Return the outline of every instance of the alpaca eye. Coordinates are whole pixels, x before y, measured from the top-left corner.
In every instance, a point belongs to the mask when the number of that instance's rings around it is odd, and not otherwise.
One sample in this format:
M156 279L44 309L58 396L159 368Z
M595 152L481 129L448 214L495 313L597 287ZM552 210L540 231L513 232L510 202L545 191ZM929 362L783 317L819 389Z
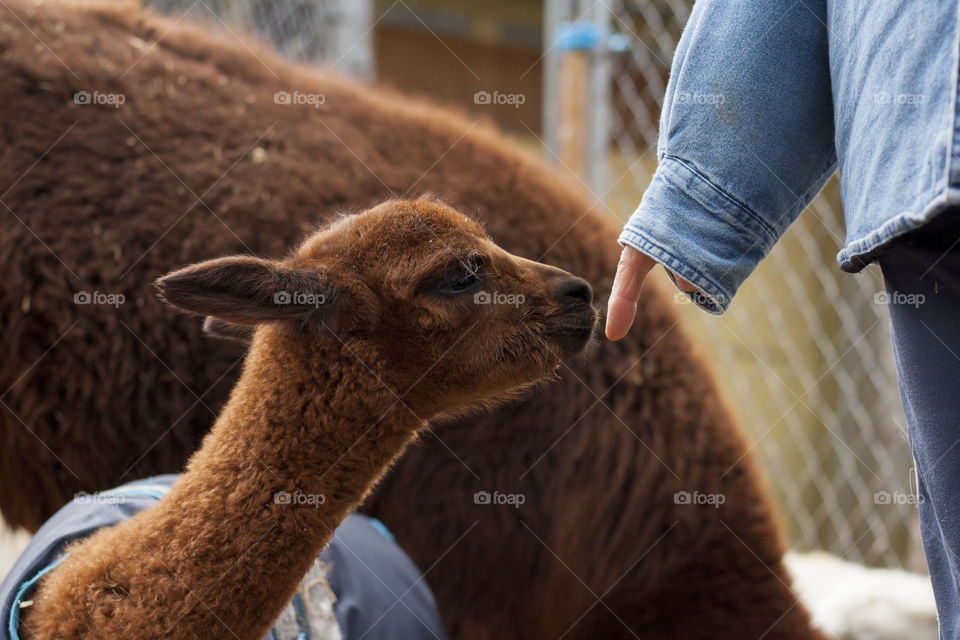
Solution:
M482 272L482 259L478 256L473 256L460 262L440 279L436 287L438 293L446 295L455 295L469 291L481 282Z

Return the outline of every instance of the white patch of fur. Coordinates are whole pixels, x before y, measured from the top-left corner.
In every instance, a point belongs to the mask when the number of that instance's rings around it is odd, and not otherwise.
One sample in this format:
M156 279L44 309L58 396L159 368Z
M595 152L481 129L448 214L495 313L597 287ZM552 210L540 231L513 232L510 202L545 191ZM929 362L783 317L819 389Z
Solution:
M938 640L937 616L933 592L929 577L900 570L875 569L848 562L824 552L799 553L790 551L785 557L787 567L794 580L794 590L810 611L817 627L840 640Z

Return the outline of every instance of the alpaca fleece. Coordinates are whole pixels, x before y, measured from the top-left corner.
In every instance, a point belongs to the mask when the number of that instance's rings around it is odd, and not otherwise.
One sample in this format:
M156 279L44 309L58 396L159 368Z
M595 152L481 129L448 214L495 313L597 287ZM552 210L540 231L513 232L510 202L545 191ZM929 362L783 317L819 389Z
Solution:
M176 471L199 443L239 372L242 346L204 338L196 321L175 317L152 298L148 283L172 268L213 255L251 251L276 257L314 225L391 195L432 193L482 221L491 237L509 252L582 274L598 292L609 292L619 253L615 229L578 188L488 127L451 112L283 61L267 51L220 39L199 28L143 13L129 5L100 7L8 0L0 10L0 166L5 204L1 253L0 321L4 351L0 421L0 509L10 523L34 528L71 496L153 473ZM439 425L394 468L364 508L384 521L427 576L451 636L470 639L567 638L813 638L807 614L788 588L781 533L753 460L713 382L678 323L669 294L645 287L632 333L618 343L603 342L589 357L561 368L561 382L499 410ZM118 307L73 304L75 291L123 292L127 301ZM79 90L124 94L121 107L74 104ZM275 91L323 93L320 106L274 104ZM725 495L718 508L675 503L676 491ZM525 495L522 507L474 503L478 491Z
M176 271L156 282L162 298L181 310L255 328L241 377L216 423L183 474L158 504L70 546L60 564L42 578L31 605L22 609L21 633L26 640L153 638L184 640L230 636L243 640L263 639L336 529L430 418L482 406L552 374L562 358L580 352L591 336L575 329L596 324L587 284L561 270L510 255L494 245L472 219L429 199L392 201L317 232L288 260L269 261L247 256L214 259ZM526 309L474 305L470 288L480 284L526 297ZM276 495L299 492L323 499L306 504L275 500ZM482 276L472 267L464 279L467 258L484 263ZM307 305L301 295L325 294L324 301ZM443 288L451 281L469 284L454 291ZM397 358L397 350L424 354ZM568 295L582 284L579 296ZM291 299L274 297L281 290Z

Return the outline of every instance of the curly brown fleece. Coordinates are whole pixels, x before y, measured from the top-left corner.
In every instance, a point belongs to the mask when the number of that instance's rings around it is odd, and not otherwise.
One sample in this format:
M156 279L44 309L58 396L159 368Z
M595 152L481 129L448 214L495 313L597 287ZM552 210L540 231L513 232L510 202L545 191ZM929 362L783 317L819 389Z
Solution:
M314 224L393 194L431 192L483 221L492 238L510 252L585 275L598 292L608 292L617 264L616 230L577 188L490 129L450 112L285 62L268 52L221 40L197 28L119 7L86 9L8 0L0 10L0 172L5 210L0 256L0 321L5 359L0 367L0 439L0 507L8 521L34 528L78 490L95 491L138 476L178 469L193 451L238 373L239 345L205 339L194 322L173 317L151 298L148 283L173 268L211 255L246 251L278 256ZM621 343L603 343L590 357L562 369L562 383L500 410L440 426L395 467L365 508L384 521L427 576L450 634L458 638L586 638L601 637L775 639L811 637L807 615L788 589L778 525L748 449L678 322L668 296L651 288L643 293L636 327ZM73 104L75 91L122 92L127 102L119 108ZM79 290L123 293L128 301L118 308L72 304ZM275 91L321 92L327 100L317 108L274 104ZM720 508L675 504L675 491L725 494ZM525 495L523 506L474 504L477 491Z
M71 546L65 559L41 580L31 606L23 609L22 636L33 640L139 638L181 640L224 637L262 639L334 531L430 418L483 405L554 372L563 356L573 355L588 343L595 320L586 283L560 270L509 255L489 241L474 221L434 201L422 200L389 202L316 233L289 259L274 262L246 256L215 259L182 269L157 281L162 298L182 310L256 328L241 377L220 417L181 477L158 505ZM473 293L482 286L524 297L524 308L474 304ZM308 504L276 500L276 495L300 493L312 497Z

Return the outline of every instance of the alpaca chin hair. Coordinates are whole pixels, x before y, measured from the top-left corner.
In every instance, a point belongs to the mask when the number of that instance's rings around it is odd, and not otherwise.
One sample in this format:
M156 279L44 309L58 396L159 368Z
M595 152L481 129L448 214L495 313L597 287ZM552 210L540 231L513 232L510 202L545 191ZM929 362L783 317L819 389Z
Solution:
M430 425L440 425L462 419L483 415L507 405L527 399L534 391L551 383L560 381L559 363L553 370L536 380L521 384L516 387L500 392L493 396L481 399L441 411L429 420Z

